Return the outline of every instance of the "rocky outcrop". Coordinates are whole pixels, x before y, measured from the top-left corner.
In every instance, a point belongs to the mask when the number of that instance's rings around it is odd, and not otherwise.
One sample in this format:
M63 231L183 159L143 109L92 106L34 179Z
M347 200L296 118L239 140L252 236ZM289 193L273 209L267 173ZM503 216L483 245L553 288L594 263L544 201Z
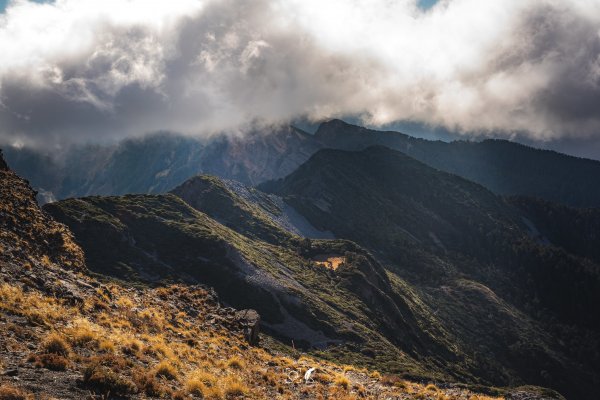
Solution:
M250 309L245 310L237 312L238 319L241 324L243 328L245 338L249 344L253 345L257 345L259 341L260 323L260 316L257 311Z
M0 148L0 170L7 170L9 169L7 164L6 163L3 157L2 151Z
M74 241L73 236L66 226L57 222L40 209L35 199L36 194L27 181L21 178L9 169L5 162L0 158L0 250L0 265L7 271L15 266L32 270L36 267L41 267L46 270L56 270L59 265L61 270L65 268L80 270L84 269L84 258L82 250ZM22 275L22 270L14 272L18 275Z

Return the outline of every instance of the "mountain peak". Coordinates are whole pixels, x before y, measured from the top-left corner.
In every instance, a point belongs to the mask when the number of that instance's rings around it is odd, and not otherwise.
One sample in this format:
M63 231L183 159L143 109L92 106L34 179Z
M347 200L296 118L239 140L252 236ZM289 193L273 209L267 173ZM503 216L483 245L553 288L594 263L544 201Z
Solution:
M355 125L350 124L342 120L338 119L331 119L320 124L316 132L315 133L315 137L319 138L322 137L327 137L333 135L339 134L341 130L355 132L361 131L365 131L366 129L362 127Z

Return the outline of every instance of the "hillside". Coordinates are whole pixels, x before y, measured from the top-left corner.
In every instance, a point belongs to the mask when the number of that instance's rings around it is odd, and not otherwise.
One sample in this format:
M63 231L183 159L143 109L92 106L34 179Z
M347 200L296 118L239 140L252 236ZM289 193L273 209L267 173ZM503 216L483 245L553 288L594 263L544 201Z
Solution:
M214 287L223 300L237 308L254 308L261 314L264 328L285 343L316 352L323 357L347 363L351 361L417 377L435 377L446 380L470 375L464 363L452 367L440 368L431 360L458 359L449 343L422 329L407 301L418 302L410 292L404 294L408 299L398 295L385 271L370 255L353 243L339 240L307 240L280 230L278 243L274 244L241 234L220 224L202 212L193 209L176 196L170 195L131 195L120 197L97 197L67 200L45 206L45 210L72 229L80 245L85 249L87 265L94 272L115 277L125 281L152 284L175 282L190 284L202 283ZM320 257L333 255L344 258L344 264L334 271L318 264ZM243 233L246 224L233 226ZM271 230L280 229L271 224Z
M599 319L592 306L599 301L600 270L597 264L567 253L564 249L539 242L523 219L523 212L475 183L434 169L399 152L383 147L374 147L358 152L322 150L285 179L264 184L260 188L281 196L319 229L331 231L336 237L352 240L373 252L390 272L403 278L415 290L457 342L468 348L479 348L476 358L486 363L486 372L499 363L515 370L529 381L554 387L575 398L581 398L594 391L598 381ZM583 390L581 378L590 386ZM495 379L503 379L499 369ZM581 368L578 373L572 374L573 368Z
M83 260L83 252L74 242L70 231L40 210L35 201L35 194L27 183L7 168L0 154L0 233L0 329L3 333L0 343L0 399L111 399L134 398L206 399L325 398L351 399L379 397L496 400L504 397L490 397L472 392L459 386L438 387L432 384L410 382L391 375L384 376L357 366L339 365L313 359L260 335L260 342L268 347L252 346L247 343L258 331L256 313L224 307L212 289L199 285L162 285L155 288L137 287L90 276ZM544 392L531 388L513 390L515 396L529 396ZM313 372L306 382L302 376L313 367Z
M313 226L292 207L287 204L278 196L270 195L235 181L222 179L207 175L199 175L191 178L171 191L194 208L207 214L224 225L229 227L245 235L275 244L288 242L294 235L318 239L330 239L334 236L328 231L320 231Z
M597 263L600 262L600 237L598 233L600 229L600 208L575 208L534 198L520 197L511 197L508 201L524 213L525 222L532 227L532 235L536 236L539 240L562 248L569 253L590 259Z
M311 240L287 231L271 215L281 214L277 197L212 177L197 176L173 190L196 209L192 209L173 196L131 196L67 200L44 206L57 218L70 226L88 255L88 266L98 272L122 276L134 271L127 279L147 281L148 277L135 275L141 265L151 265L139 254L150 254L153 260L162 263L166 275L156 279L177 279L190 282L203 281L215 287L223 299L238 307L254 307L260 312L267 330L285 343L290 341L316 355L341 362L370 365L384 371L401 373L405 377L435 377L439 380L468 382L472 384L516 385L526 383L540 383L539 369L543 365L559 375L575 367L540 326L480 284L454 276L444 287L431 291L409 283L394 272L386 271L369 255L355 245L339 240ZM248 274L247 269L240 273L239 260L227 253L219 259L221 242L231 244L263 278L257 279L231 280L237 276ZM434 270L444 262L432 256L420 260ZM303 324L327 336L320 339L306 336L307 330ZM218 275L210 275L210 266L216 259L221 267ZM97 229L104 219L112 221L106 229ZM126 267L120 271L109 271L110 264ZM507 343L505 337L518 338L521 344ZM521 360L533 356L532 367ZM578 369L568 380L586 373ZM109 245L101 241L110 237L116 237ZM472 310L473 304L480 304L480 310ZM258 301L250 304L249 296ZM430 303L433 295L438 302ZM473 353L474 348L485 349Z

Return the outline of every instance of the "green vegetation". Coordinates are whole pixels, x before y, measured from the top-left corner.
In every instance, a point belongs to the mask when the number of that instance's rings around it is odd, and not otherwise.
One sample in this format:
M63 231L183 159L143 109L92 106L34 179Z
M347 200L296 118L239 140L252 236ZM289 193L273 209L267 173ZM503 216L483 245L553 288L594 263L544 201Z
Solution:
M262 199L260 205L251 202L232 192L221 179L213 176L200 175L190 179L171 191L194 208L205 213L221 223L248 237L258 239L275 244L285 244L292 239L291 235L273 222L267 212L275 213L280 212L277 208L264 193L250 189Z
M185 399L192 395L210 399L241 398L255 399L274 398L334 398L342 400L373 397L372 392L385 397L416 397L432 392L426 382L403 381L403 386L382 385L380 373L357 366L342 366L309 357L264 335L265 348L248 344L244 331L244 314L222 305L212 289L201 285L172 285L164 281L178 279L187 283L202 279L211 259L224 261L220 275L225 282L237 279L249 295L251 287L262 287L276 301L285 323L267 322L265 327L272 332L291 325L293 335L314 332L321 336L329 332L336 341L322 352L331 358L346 357L357 363L383 363L384 356L390 366L414 373L425 371L438 378L445 376L444 359L421 359L432 342L415 324L403 301L395 297L392 288L401 287L406 283L383 270L368 253L348 241L315 241L291 237L288 247L249 238L221 225L173 196L134 196L84 199L46 207L71 223L91 251L85 256L94 268L110 265L110 260L122 260L113 270L115 276L130 276L141 283L101 281L88 274L81 249L72 240L71 232L37 207L30 187L10 171L0 171L0 304L0 327L5 345L0 350L0 400L16 400L39 398L144 398ZM314 265L310 256L334 252L345 260L335 272ZM465 388L436 389L436 398L455 400L468 398L489 399ZM389 342L385 328L403 333L401 346ZM310 386L302 384L301 378L311 368L317 368ZM185 254L177 253L178 241L190 247ZM104 249L104 256L93 244L115 244ZM266 316L270 304L260 304ZM281 351L292 354L293 358L281 356ZM180 272L190 268L196 275ZM147 263L156 270L143 270ZM451 375L460 369L449 368Z
M600 328L600 315L592 309L600 300L600 268L591 261L579 259L559 248L542 244L532 237L519 209L480 186L457 176L436 170L399 152L383 147L372 147L363 151L321 150L296 171L284 179L262 185L263 189L282 196L319 229L330 230L338 237L352 240L369 250L384 262L395 291L405 301L417 319L419 327L453 350L447 357L463 354L460 359L466 370L497 384L517 378L567 391L576 387L573 383L583 371L592 371L600 358L599 341L592 338ZM566 347L556 342L556 338L571 345ZM574 393L591 391L580 387Z
M402 298L395 294L384 269L366 252L351 242L340 240L314 240L304 239L282 232L277 245L256 238L262 233L280 231L273 223L268 221L254 208L239 207L239 224L231 224L239 233L217 222L202 212L195 210L174 195L128 195L120 197L95 197L67 200L45 206L45 210L72 229L80 245L85 249L87 265L92 271L124 280L156 285L170 282L203 283L214 287L223 299L237 308L253 308L259 311L269 330L283 342L304 349L319 349L318 354L331 360L360 361L365 365L380 366L418 376L448 376L433 361L440 346L431 335L418 329L416 320ZM311 260L319 254L339 254L348 261L333 272L317 265ZM230 210L235 198L215 202ZM252 226L258 226L258 234L242 235ZM230 193L217 186L213 191L226 195ZM415 358L419 353L430 354L431 358ZM368 352L360 353L361 346L369 348ZM400 338L396 332L404 332Z
M409 379L436 379L501 385L520 380L564 389L577 374L583 373L569 357L578 357L560 347L545 333L547 309L536 306L525 286L513 285L521 264L515 263L512 270L501 270L499 254L507 250L497 244L537 249L525 233L520 217L509 204L477 185L454 176L436 171L399 153L380 148L361 153L323 151L286 180L270 187L282 194L316 226L360 243L386 262L387 271L370 254L348 240L313 240L290 235L270 219L261 201L253 202L234 193L219 179L199 175L174 191L195 208L173 195L147 196L93 197L45 205L45 209L72 229L80 245L85 249L87 266L98 273L155 285L169 282L204 283L214 287L224 300L238 308L257 308L268 330L281 341L331 361L368 366ZM313 260L324 253L338 255L347 261L334 272L317 265ZM551 372L540 377L539 365ZM586 333L578 329L573 339ZM564 325L552 325L555 331Z

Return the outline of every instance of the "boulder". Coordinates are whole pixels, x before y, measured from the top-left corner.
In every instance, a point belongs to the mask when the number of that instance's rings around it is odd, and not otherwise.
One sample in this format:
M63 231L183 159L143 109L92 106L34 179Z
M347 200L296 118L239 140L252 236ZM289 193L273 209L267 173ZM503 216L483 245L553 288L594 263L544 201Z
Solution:
M258 344L259 339L260 323L260 316L258 312L252 309L245 309L237 312L237 318L241 325L243 329L244 335L249 344L254 345Z
M9 168L3 157L2 150L0 150L0 170L9 170Z

